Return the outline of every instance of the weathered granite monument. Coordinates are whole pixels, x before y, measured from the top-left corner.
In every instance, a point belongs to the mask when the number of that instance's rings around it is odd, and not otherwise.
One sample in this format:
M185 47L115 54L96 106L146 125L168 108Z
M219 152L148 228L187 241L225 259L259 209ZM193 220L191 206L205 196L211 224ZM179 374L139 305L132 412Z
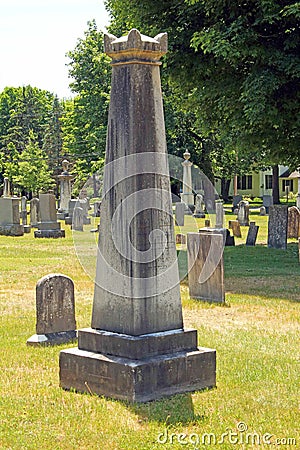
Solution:
M215 227L218 228L223 228L224 226L224 210L223 203L221 202L217 202L215 203L216 213L216 223Z
M232 229L233 235L233 236L241 238L242 236L240 226L240 224L238 220L230 220L228 223L229 229Z
M61 224L57 221L56 204L56 200L54 195L50 193L46 193L44 194L39 194L39 199L40 221L37 225L38 230L35 230L34 235L35 238L60 238L65 237L65 230L61 230Z
M19 206L20 202L19 198L11 197L10 194L10 183L7 177L4 181L3 197L0 198L0 235L13 236L24 236L24 226L20 224L20 215Z
M238 206L238 210L237 219L240 225L243 226L249 226L249 203L246 201L242 200L239 204Z
M205 218L205 205L204 198L202 194L198 193L196 196L195 209L194 213L194 217L199 218Z
M141 35L135 28L128 35L120 38L105 34L105 51L112 59L112 79L105 167L101 209L101 215L95 286L91 328L78 331L78 347L60 352L60 387L127 400L144 402L180 392L192 391L215 386L216 356L215 350L197 347L197 330L184 330L175 242L168 164L167 160L162 99L160 86L159 59L167 52L167 35L163 33L153 38Z
M35 197L33 197L30 201L30 223L31 227L37 228L38 224L39 221L40 223L40 216L39 199Z
M287 240L288 218L288 207L285 205L274 205L269 207L268 235L268 247L272 248L285 249L287 248Z
M288 233L287 237L290 238L294 238L298 239L300 235L300 211L298 207L294 206L288 208Z
M266 212L268 215L269 211L270 206L273 206L273 199L272 195L263 195L263 205L266 209Z
M84 219L84 213L82 208L80 207L75 207L73 213L72 230L77 231L83 231Z
M58 219L63 220L68 215L69 207L69 202L71 199L71 182L74 177L69 172L69 161L65 159L62 162L62 166L63 170L61 174L57 176L60 183L60 199L58 212L57 217Z
M50 274L40 279L36 286L36 334L27 340L27 345L37 346L42 345L52 345L66 343L76 339L75 303L74 294L74 283L69 277L59 274Z
M185 210L185 214L192 214L192 210L189 208L194 206L194 198L192 186L192 174L191 169L193 165L194 164L190 161L189 161L191 154L187 151L183 154L184 160L183 164L182 162L183 170L183 184L182 189L181 200L186 206Z
M175 205L175 222L176 226L184 226L184 219L185 211L186 207L184 203L177 202Z
M259 225L258 227L255 222L250 222L250 223L246 240L246 246L255 246L258 233L259 229Z
M189 290L190 297L210 302L220 303L224 303L225 299L224 280L223 255L224 239L223 233L218 233L201 229L199 233L187 233L188 276Z

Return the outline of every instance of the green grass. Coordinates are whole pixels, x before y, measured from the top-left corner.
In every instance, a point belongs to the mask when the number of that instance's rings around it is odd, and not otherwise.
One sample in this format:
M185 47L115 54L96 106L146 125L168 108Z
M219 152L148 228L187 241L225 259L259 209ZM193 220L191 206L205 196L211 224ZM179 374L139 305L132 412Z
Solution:
M227 307L212 305L189 299L187 283L183 282L181 287L185 325L198 328L199 345L217 349L217 388L213 390L180 395L154 402L132 405L119 401L64 391L59 388L58 371L59 350L68 346L38 348L26 347L26 341L35 331L35 285L39 278L49 273L63 273L74 279L76 291L76 317L79 328L89 326L93 293L93 282L76 257L71 234L67 226L66 239L53 240L41 239L34 240L31 234L18 238L0 237L1 290L0 295L0 449L49 450L94 449L108 450L179 449L213 448L220 449L274 448L267 444L258 445L251 441L252 434L272 434L272 443L278 438L296 438L296 444L283 445L279 448L299 448L299 329L299 288L300 268L295 240L290 241L287 252L266 248L267 217L254 216L260 226L259 245L253 249L245 246L245 232L235 248L226 248L224 257L226 297ZM247 424L250 444L243 444L246 433L238 433L239 444L232 444L226 436L223 442L205 446L200 443L204 433L214 433L218 442L223 432L236 432L239 422ZM95 237L92 233L87 245L83 235L77 235L78 247L94 249ZM194 227L192 218L188 218L187 223L182 232L193 231L202 224L199 219ZM168 430L167 444L159 443L158 436Z

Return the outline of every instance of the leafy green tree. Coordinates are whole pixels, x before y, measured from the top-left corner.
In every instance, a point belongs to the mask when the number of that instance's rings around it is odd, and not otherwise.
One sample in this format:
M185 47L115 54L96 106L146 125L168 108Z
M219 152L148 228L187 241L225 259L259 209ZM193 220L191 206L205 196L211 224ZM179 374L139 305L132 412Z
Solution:
M195 112L197 119L198 134L203 135L217 134L226 152L248 153L251 158L264 160L274 164L289 164L292 168L300 164L300 157L297 144L299 140L299 31L300 4L294 1L280 0L247 0L237 3L220 0L183 0L176 2L171 1L137 0L107 0L106 5L112 16L111 32L126 33L131 27L136 27L146 34L155 35L162 31L167 31L169 36L169 51L166 58L167 69L172 80L177 83L185 97L190 110Z
M63 103L59 101L58 97L55 96L52 103L52 107L49 113L49 117L45 128L45 132L43 138L43 144L42 148L48 156L49 166L54 175L58 175L61 171L61 162L64 158L63 145L62 118L64 113Z
M37 139L31 130L29 133L29 139L26 146L19 156L17 164L13 173L9 173L14 185L31 193L37 193L42 190L45 191L55 183L51 175L47 161L47 155L39 146Z
M26 150L28 145L32 145L32 133L34 134L37 145L41 148L46 140L50 133L55 99L54 95L47 91L42 90L29 86L16 88L10 87L5 88L0 95L0 145L1 165L2 179L4 174L12 180L17 178L19 162L23 162L21 158L22 153ZM52 129L52 136L60 131ZM33 165L35 160L32 160Z
M73 155L75 160L74 169L77 175L75 189L85 181L89 175L102 165L105 152L107 119L108 113L111 71L109 63L110 59L103 53L103 34L97 30L97 26L94 21L88 23L88 29L85 33L84 39L79 39L74 50L67 53L70 59L69 68L70 76L73 80L70 86L73 92L77 94L75 98L67 102L65 106L66 111L62 120L63 124L64 140L63 150Z

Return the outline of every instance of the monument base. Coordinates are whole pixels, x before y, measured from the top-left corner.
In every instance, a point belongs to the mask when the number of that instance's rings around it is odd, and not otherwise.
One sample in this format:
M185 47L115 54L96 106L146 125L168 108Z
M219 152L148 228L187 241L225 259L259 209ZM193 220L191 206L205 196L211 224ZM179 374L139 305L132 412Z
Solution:
M65 220L65 224L68 225L72 225L72 217L70 216L66 216L64 220Z
M195 212L193 215L193 217L198 218L205 218L205 213L203 212L204 213L199 212Z
M8 224L6 225L0 225L0 235L11 236L23 236L24 234L24 227L23 225L15 224Z
M46 346L63 344L71 342L77 339L77 334L76 330L71 330L73 331L58 332L54 333L40 334L36 334L30 337L27 341L27 345L34 346Z
M31 231L31 226L29 225L25 225L23 226L24 228L24 232L25 234L29 234Z
M34 233L34 237L37 238L61 238L65 237L65 230L55 229L57 230L35 230Z
M57 220L66 220L64 219L68 216L68 212L58 212L57 215Z
M80 392L86 392L132 402L145 402L174 394L212 388L216 386L216 354L215 350L197 347L197 330L175 330L138 336L131 336L88 328L78 331L78 348L67 349L60 352L60 386L65 389L74 389Z

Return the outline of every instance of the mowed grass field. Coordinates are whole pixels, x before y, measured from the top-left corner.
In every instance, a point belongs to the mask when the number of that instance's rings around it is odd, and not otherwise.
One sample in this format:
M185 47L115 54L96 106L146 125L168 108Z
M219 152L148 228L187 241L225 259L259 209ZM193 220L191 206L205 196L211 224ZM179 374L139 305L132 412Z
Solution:
M43 276L50 273L62 273L74 279L76 295L76 318L79 329L90 325L93 290L92 274L95 261L96 236L87 229L87 233L75 235L75 247L70 229L66 225L66 239L34 239L32 234L17 238L0 236L0 449L56 450L87 449L107 450L178 449L227 449L300 448L299 422L300 316L299 312L300 290L300 267L296 240L290 240L287 251L268 249L266 245L267 219L254 213L250 216L260 227L257 246L252 248L244 246L247 229L242 227L242 238L236 240L237 247L226 248L224 254L226 298L226 306L217 306L190 299L186 279L182 280L181 287L185 326L198 328L199 345L217 349L217 386L214 390L184 394L145 404L134 404L83 394L64 391L59 387L58 360L60 350L73 345L39 348L26 347L26 341L35 331L35 284ZM187 217L185 228L176 228L176 232L196 231L205 222ZM92 255L89 262L82 248L89 248ZM228 213L225 221L235 217ZM76 252L80 254L81 262L77 258Z

